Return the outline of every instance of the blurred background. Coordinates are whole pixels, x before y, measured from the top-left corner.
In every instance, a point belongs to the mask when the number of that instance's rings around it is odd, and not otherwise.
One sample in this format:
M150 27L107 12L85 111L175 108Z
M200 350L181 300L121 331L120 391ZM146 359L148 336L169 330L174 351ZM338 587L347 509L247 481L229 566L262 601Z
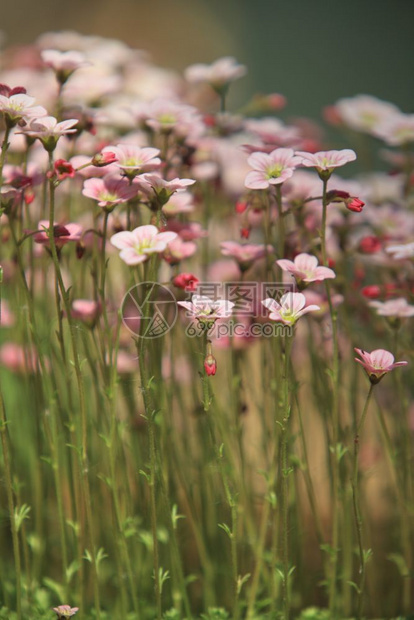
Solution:
M288 98L288 105L282 116L306 115L318 120L322 107L331 104L341 97L365 93L396 103L404 112L413 112L414 39L411 32L414 19L414 4L413 0L313 0L297 0L290 2L279 0L122 0L42 0L34 5L32 0L21 0L8 4L2 15L3 45L29 44L45 31L76 30L83 34L92 34L121 39L132 47L148 51L155 62L166 67L181 70L194 62L210 62L223 55L233 55L250 70L247 77L234 87L232 104L238 105L255 93L280 92Z

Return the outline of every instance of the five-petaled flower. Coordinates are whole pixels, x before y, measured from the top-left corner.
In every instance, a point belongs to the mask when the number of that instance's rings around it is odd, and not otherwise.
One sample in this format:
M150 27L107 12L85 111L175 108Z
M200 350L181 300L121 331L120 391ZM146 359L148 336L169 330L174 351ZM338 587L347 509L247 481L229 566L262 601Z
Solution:
M79 609L78 607L73 607L73 608L68 605L61 605L52 609L57 614L58 620L65 620L75 615Z
M321 309L318 305L313 305L306 306L306 297L301 293L285 293L279 302L272 298L268 298L260 302L270 311L269 318L277 322L282 322L283 324L293 326L297 322L299 318L308 313L314 311Z
M299 286L305 287L308 283L315 282L320 282L326 279L332 279L336 277L335 272L330 268L322 266L318 266L318 260L316 257L306 253L302 253L297 255L293 261L285 259L281 259L276 261L283 271L290 272L295 278Z
M164 252L170 242L176 238L177 234L173 232L160 232L154 225L145 225L137 228L132 231L125 231L117 233L111 237L110 241L112 245L121 250L120 257L127 265L136 265L148 260L152 254Z
M217 319L225 318L229 317L235 304L225 299L213 300L207 296L199 295L193 295L191 302L181 301L177 302L177 304L185 308L188 312L190 317L197 319L200 322L212 326Z
M232 257L237 261L242 271L249 269L253 262L268 255L273 253L275 249L270 245L264 245L242 244L230 241L221 242L221 251L223 255Z
M278 148L268 154L261 152L256 152L250 155L247 161L249 165L254 170L247 174L245 181L245 186L250 189L265 189L272 185L281 184L293 175L295 167L301 163L301 158L295 156L293 149L285 148Z
M395 368L407 365L408 361L402 361L394 363L394 356L389 351L382 349L375 350L370 353L355 347L356 352L362 359L355 358L355 360L363 366L372 384L377 384L383 377L386 374Z
M20 122L28 122L32 119L48 115L47 114L47 110L41 106L34 106L35 99L22 92L17 92L19 93L5 95L0 93L0 113L3 113L6 124L9 127L13 127ZM9 93L13 93L12 89Z
M146 172L158 168L161 164L161 160L158 156L160 152L158 148L143 147L139 147L135 145L127 144L119 144L116 146L111 146L105 147L102 151L102 156L107 153L114 154L116 163L126 176L133 177L142 172Z
M98 201L98 206L110 209L114 208L117 204L126 202L137 195L137 190L135 186L129 184L127 180L114 176L110 176L103 178L92 178L85 180L82 192L83 195Z
M246 75L247 71L246 67L240 64L232 57L222 57L210 65L200 63L189 66L185 71L185 77L188 82L195 83L207 83L218 92L226 91L230 83Z
M78 124L78 119L69 119L59 122L54 116L43 116L45 117L33 119L27 126L22 129L21 133L30 137L39 139L47 151L51 152L55 150L58 141L60 137L74 133L78 130L73 126Z
M322 151L315 153L310 153L302 151L296 151L296 155L300 158L301 165L305 167L315 167L322 179L323 178L329 178L335 168L340 167L352 161L356 160L356 153L351 149L345 149L341 150Z

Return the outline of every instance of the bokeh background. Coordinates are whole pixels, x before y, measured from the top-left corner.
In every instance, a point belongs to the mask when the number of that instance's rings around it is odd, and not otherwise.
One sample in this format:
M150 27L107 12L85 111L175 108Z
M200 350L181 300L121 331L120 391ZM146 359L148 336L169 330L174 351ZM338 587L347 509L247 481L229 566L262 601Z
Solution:
M51 30L76 30L84 34L94 34L121 39L133 47L149 51L155 63L180 70L195 62L210 62L223 55L233 55L250 69L248 76L233 89L233 104L237 105L256 92L280 92L288 98L288 105L282 116L307 116L318 119L324 106L334 103L340 97L366 93L394 102L405 112L414 112L414 39L413 35L414 13L413 0L228 0L70 0L50 0L9 2L3 1L1 28L5 45L29 44L41 33Z

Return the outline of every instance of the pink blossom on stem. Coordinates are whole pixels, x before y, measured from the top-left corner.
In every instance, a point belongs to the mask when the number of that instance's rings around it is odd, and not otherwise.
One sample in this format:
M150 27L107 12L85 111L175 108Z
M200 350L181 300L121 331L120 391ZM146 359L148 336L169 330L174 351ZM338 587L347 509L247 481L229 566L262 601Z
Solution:
M275 251L272 246L246 244L246 245L230 241L221 242L221 253L225 256L230 256L236 260L243 271L248 269L253 263L255 261L267 255L265 254L271 254Z
M30 137L39 139L48 152L52 152L55 148L60 137L74 133L76 133L77 129L73 127L78 123L78 119L70 119L58 122L56 118L51 116L46 116L41 118L37 118L31 121L27 126L22 129L21 133Z
M352 161L356 160L356 153L350 149L344 149L339 151L335 150L327 151L322 151L315 153L310 153L302 151L296 151L296 155L300 158L300 164L305 167L315 167L319 173L331 173L335 168L340 167Z
M376 309L379 316L389 317L394 318L406 318L414 316L414 306L409 304L405 298L396 298L398 299L393 299L383 302L377 301L373 301L369 302L369 306Z
M35 98L29 96L24 93L19 93L6 96L0 93L0 111L4 116L6 124L10 127L13 127L21 121L28 122L32 119L48 115L47 114L47 110L41 106L34 106Z
M90 66L92 63L88 61L82 53L78 51L62 51L50 49L41 51L41 55L42 59L46 66L51 68L55 71L58 81L62 84L66 81L75 70L83 67Z
M177 265L183 260L190 257L197 251L197 244L191 241L187 242L182 240L178 235L174 240L170 242L163 254L163 258L171 265Z
M152 170L161 166L161 160L158 156L160 152L157 148L144 147L142 148L132 144L119 144L116 146L111 146L105 147L102 151L103 157L107 152L111 160L116 162L118 166L125 174L134 176L139 173ZM110 156L113 154L115 159Z
M262 303L270 312L269 317L270 319L284 324L294 326L298 319L302 316L310 312L320 310L320 307L316 305L312 305L306 306L306 297L301 293L287 293L282 296L280 303L270 297L262 301Z
M301 163L301 159L295 156L293 149L285 148L274 149L270 154L259 152L253 153L247 160L249 165L254 169L246 175L245 186L251 189L265 189L272 185L281 184L293 175L295 167Z
M149 259L152 254L165 252L168 244L178 237L174 232L159 232L155 226L151 225L145 225L137 228L132 231L125 231L117 233L111 237L110 241L112 245L121 250L120 257L127 265L135 265L144 262Z
M172 282L176 287L190 292L194 292L197 288L198 282L199 284L199 279L194 275L190 273L181 273L173 278Z
M230 83L246 75L248 69L243 65L239 64L233 57L222 57L210 65L200 63L189 66L185 71L185 77L188 82L193 83L207 83L219 92L228 87Z
M215 322L217 319L230 317L235 303L222 299L217 300L213 300L206 296L200 295L193 295L191 302L180 301L176 303L185 308L191 317L203 322Z
M60 606L53 608L53 610L57 615L58 616L57 620L65 620L68 618L72 617L76 614L79 609L78 607L73 607L73 608L68 605L60 605Z
M150 198L155 196L162 207L167 203L175 192L185 191L187 187L193 185L196 181L192 179L184 178L183 179L177 178L168 181L156 174L147 173L139 176L137 179L137 186Z
M297 255L293 261L285 259L281 259L276 261L283 271L286 271L292 274L299 283L303 283L320 282L326 279L332 279L336 277L335 272L330 268L322 266L318 266L318 260L316 257L306 253L302 253Z
M137 192L137 188L133 185L130 185L127 180L114 176L108 176L104 178L92 178L85 180L82 192L83 195L98 201L99 207L112 208L117 204L126 202L136 196Z
M389 351L382 349L375 350L370 353L360 349L355 348L356 353L363 359L353 358L363 366L372 384L377 384L382 379L384 375L391 371L395 368L407 365L408 361L402 361L394 363L394 356Z
M53 234L56 247L61 247L67 243L72 241L76 242L80 240L82 235L82 228L79 224L73 223L69 223L67 224L54 224ZM33 239L35 243L46 245L50 244L49 233L49 220L40 220L38 226L39 230L34 234Z

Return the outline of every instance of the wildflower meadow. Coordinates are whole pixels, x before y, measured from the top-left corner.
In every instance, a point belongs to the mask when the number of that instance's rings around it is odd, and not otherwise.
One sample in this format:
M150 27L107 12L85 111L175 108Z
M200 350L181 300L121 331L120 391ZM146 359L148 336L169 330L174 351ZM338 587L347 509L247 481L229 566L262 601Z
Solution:
M0 74L1 395L0 400L0 619L167 620L322 620L414 618L413 355L414 277L414 115L366 93L326 103L321 124L308 119L280 120L290 104L281 93L259 94L237 107L231 103L233 83L245 77L249 68L228 56L209 64L190 64L182 74L153 64L147 55L116 40L67 32L48 32L21 53L2 51Z

